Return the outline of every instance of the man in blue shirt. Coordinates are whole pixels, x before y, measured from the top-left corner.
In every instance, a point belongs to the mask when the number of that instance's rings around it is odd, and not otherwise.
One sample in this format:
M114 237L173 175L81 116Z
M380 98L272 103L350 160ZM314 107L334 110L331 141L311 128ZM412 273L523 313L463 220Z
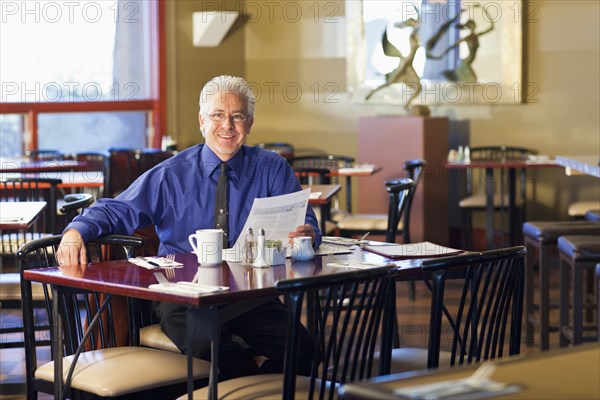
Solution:
M109 234L131 234L138 229L153 224L160 241L159 254L190 252L189 235L199 229L215 227L215 201L221 162L226 162L228 182L228 245L232 246L240 234L255 199L295 192L302 189L286 160L275 153L244 145L254 121L255 98L248 84L241 77L219 76L207 82L200 95L199 124L206 143L186 149L147 172L115 199L100 199L82 216L78 217L65 229L57 255L60 264L87 263L84 242L93 238ZM282 371L287 319L287 309L278 299L262 299L235 303L221 307L219 312L222 332L237 334L254 350L268 358L261 368L264 372L278 372ZM160 302L155 308L163 330L183 352L187 353L185 333L185 307ZM308 206L305 223L289 234L290 239L296 236L312 236L315 247L320 244L321 236L315 215ZM192 352L195 357L209 359L211 342L195 337ZM305 330L302 341L308 346L313 339ZM311 353L301 363L309 364ZM298 354L310 353L300 350Z

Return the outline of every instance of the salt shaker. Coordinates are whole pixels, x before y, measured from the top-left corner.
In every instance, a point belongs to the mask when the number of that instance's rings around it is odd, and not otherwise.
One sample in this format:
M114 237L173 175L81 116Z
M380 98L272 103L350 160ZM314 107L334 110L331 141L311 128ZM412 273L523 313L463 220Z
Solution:
M464 152L463 147L461 144L458 148L457 160L458 162L462 162L464 159Z
M269 266L269 265L266 259L266 253L265 232L263 228L259 229L258 239L257 258L253 266L259 268L264 268Z
M246 233L244 247L244 255L243 259L244 263L249 264L253 264L257 257L257 243L251 227L249 227Z

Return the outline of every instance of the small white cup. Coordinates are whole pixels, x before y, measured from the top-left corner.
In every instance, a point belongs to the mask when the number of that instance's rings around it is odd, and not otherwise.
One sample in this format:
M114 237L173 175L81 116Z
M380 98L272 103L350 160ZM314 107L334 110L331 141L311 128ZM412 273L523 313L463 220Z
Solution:
M201 229L192 234L188 238L191 246L198 259L199 264L206 266L212 266L222 264L223 236L223 231L220 229Z

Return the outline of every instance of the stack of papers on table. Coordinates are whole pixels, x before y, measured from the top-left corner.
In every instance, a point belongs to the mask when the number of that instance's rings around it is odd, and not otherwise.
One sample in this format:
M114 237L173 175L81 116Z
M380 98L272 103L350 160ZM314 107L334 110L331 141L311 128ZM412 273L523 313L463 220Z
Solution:
M418 258L441 257L453 255L462 253L465 250L451 248L439 245L429 242L418 242L420 243L400 244L396 244L376 246L365 245L362 249L390 258L397 259Z

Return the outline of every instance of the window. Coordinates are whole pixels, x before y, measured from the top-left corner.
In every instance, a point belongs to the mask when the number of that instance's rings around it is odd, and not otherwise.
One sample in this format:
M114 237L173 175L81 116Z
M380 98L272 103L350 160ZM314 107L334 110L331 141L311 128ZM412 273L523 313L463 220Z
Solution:
M161 141L154 133L162 132L164 99L159 99L161 80L160 62L161 48L161 2L155 1L131 0L2 2L0 36L0 75L2 115L0 122L2 155L17 155L29 148L58 148L74 152L101 150L111 147L151 147Z

